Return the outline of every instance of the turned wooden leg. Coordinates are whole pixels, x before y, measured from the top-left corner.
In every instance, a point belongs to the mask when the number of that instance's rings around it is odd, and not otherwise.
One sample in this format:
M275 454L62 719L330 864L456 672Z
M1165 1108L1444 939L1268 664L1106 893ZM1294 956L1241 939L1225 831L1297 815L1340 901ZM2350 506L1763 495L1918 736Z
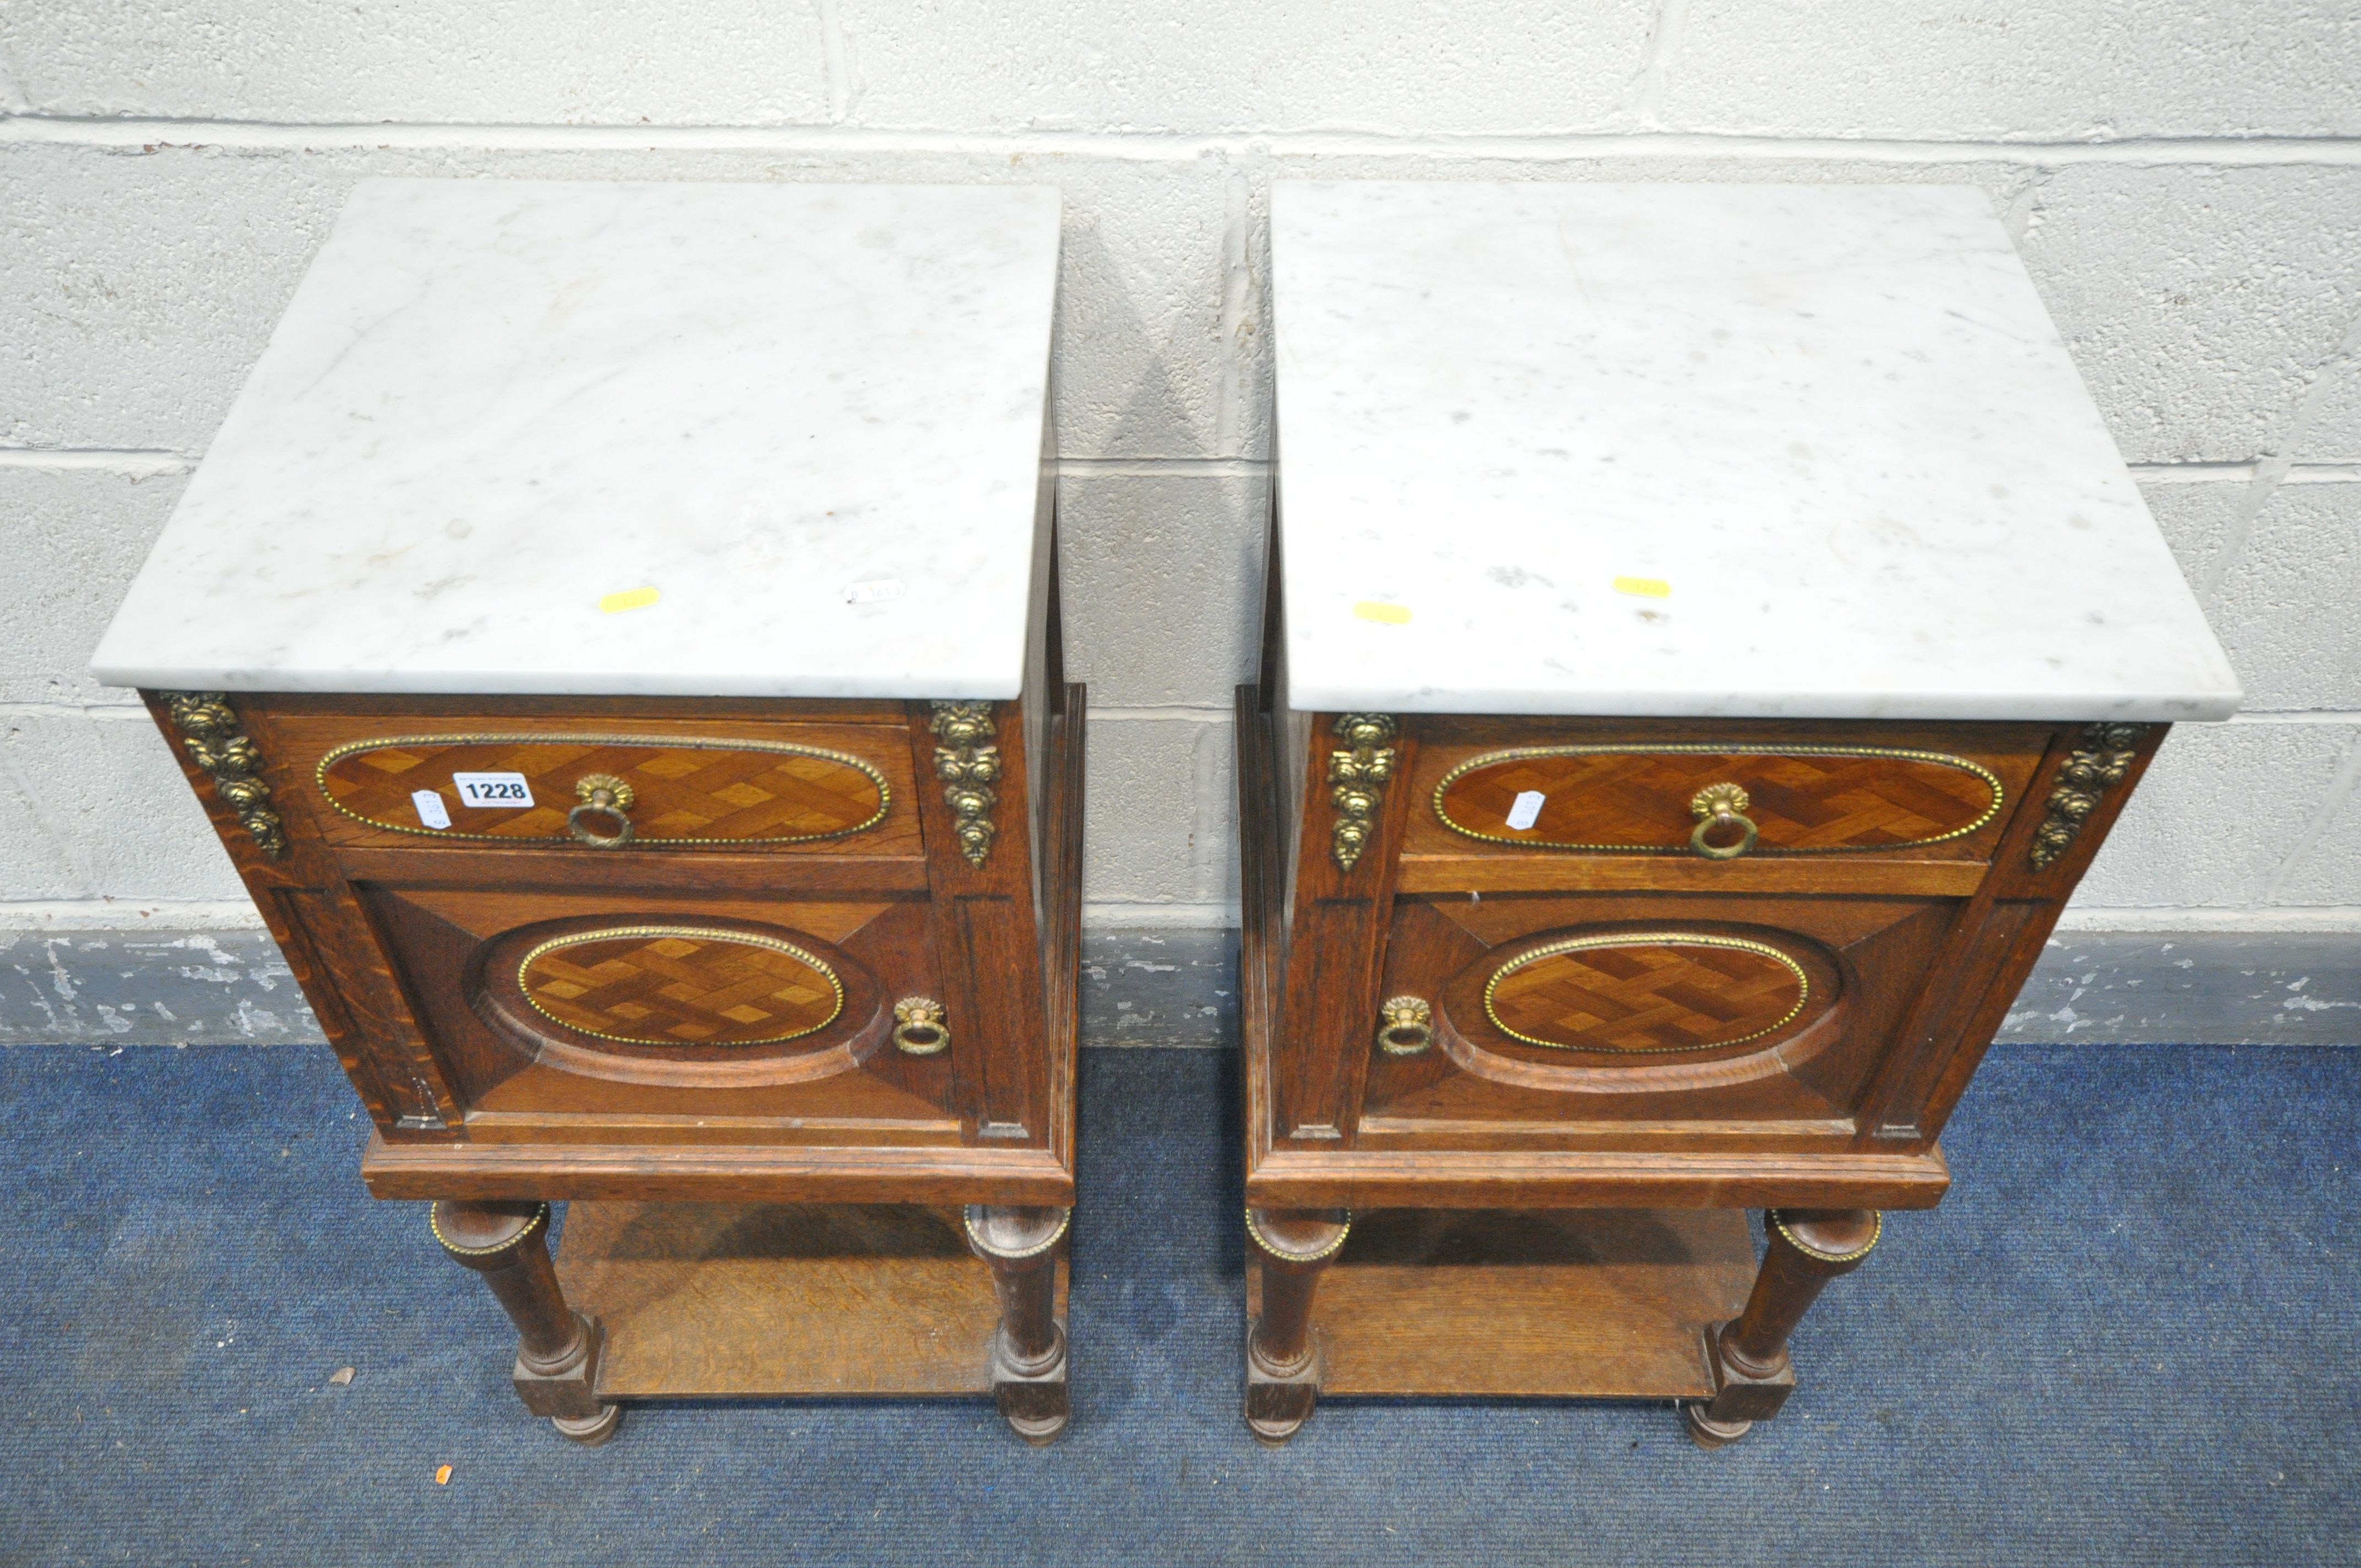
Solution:
M1037 1446L1054 1441L1066 1427L1070 1413L1065 1331L1054 1309L1059 1245L1067 1234L1071 1211L1062 1208L970 1205L965 1211L965 1229L972 1249L991 1266L1002 1315L992 1353L994 1390L998 1409L1016 1434Z
M1703 1448L1719 1448L1743 1437L1755 1420L1773 1418L1793 1391L1795 1379L1786 1344L1791 1333L1827 1283L1855 1269L1875 1245L1882 1230L1882 1217L1872 1210L1766 1210L1766 1248L1763 1261L1741 1318L1707 1330L1707 1348L1718 1391L1710 1401L1692 1402L1686 1408L1690 1436Z
M512 1376L520 1398L533 1413L549 1418L560 1434L588 1446L601 1444L615 1435L621 1408L596 1398L595 1385L604 1334L599 1321L574 1312L565 1301L546 1245L550 1207L545 1203L442 1201L433 1204L429 1222L435 1238L455 1261L482 1276L521 1335Z
M1276 1211L1248 1209L1246 1227L1260 1277L1260 1314L1247 1327L1245 1418L1256 1438L1272 1447L1290 1440L1313 1411L1319 1386L1319 1358L1312 1327L1312 1310L1320 1276L1341 1250L1350 1231L1351 1213L1341 1210Z

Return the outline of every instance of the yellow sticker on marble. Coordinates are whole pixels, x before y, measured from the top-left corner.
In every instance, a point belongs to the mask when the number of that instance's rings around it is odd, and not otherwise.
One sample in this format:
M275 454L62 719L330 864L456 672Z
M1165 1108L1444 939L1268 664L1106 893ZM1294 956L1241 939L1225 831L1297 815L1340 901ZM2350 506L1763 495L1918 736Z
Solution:
M653 587L643 587L629 590L605 595L598 602L599 609L605 613L613 614L646 607L656 603L660 598L659 590Z
M1612 579L1611 585L1615 591L1630 596L1657 598L1668 598L1673 589L1668 582L1659 579L1620 576Z
M1407 606L1372 601L1361 601L1354 604L1352 613L1357 618L1373 622L1394 625L1407 624L1412 620L1412 613Z

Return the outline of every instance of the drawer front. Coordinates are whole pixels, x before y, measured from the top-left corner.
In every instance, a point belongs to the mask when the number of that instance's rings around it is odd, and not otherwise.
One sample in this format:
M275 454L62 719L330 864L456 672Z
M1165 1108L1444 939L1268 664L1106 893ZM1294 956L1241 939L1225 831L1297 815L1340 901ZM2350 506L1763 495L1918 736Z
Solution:
M628 722L477 723L390 718L366 725L305 716L279 719L273 748L307 778L301 793L324 839L335 845L381 847L441 843L476 847L616 849L918 856L921 852L906 731L882 726L830 725L758 726Z
M2012 796L2000 773L1979 759L1952 752L1865 746L1793 746L1759 750L1708 744L1530 746L1483 751L1453 763L1431 790L1434 819L1466 839L1527 850L1597 853L1696 854L1709 859L1783 855L1925 851L1946 846L1958 854L2000 819Z
M1997 722L1551 719L1422 716L1411 720L1397 888L1400 893L1695 890L1744 896L1793 893L1965 896L1980 887L2057 734L2054 725Z

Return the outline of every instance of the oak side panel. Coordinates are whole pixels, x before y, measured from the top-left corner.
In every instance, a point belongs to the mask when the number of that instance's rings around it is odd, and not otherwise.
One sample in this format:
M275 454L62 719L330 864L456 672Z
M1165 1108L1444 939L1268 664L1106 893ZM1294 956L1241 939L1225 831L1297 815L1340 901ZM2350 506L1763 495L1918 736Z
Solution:
M1244 1154L1248 1179L1270 1154L1278 1117L1273 1076L1278 1013L1284 992L1283 961L1277 938L1283 918L1281 882L1284 869L1277 850L1279 812L1267 688L1244 683L1234 691L1235 767L1241 869L1240 995ZM1273 652L1266 645L1266 672Z
M1042 1035L1046 1055L1047 1129L1050 1154L1070 1171L1075 1161L1077 1071L1080 1043L1079 984L1085 822L1087 690L1082 683L1067 683L1058 685L1059 701L1050 713L1046 753L1049 776L1042 781L1044 839L1042 938L1044 984ZM1057 650L1058 621L1052 598L1050 669L1053 681L1062 674L1062 660Z
M1404 786L1416 761L1417 741L1407 730L1392 739L1394 776L1383 791L1369 839L1350 871L1339 865L1333 852L1338 814L1327 778L1331 753L1346 748L1334 729L1340 714L1317 714L1302 777L1295 781L1304 821L1295 870L1292 918L1287 928L1282 1012L1271 1065L1282 1142L1316 1144L1349 1141L1359 1109L1379 998L1378 992L1401 843L1411 807L1411 792Z
M191 760L162 692L142 691L149 714L196 795L355 1088L379 1130L402 1137L456 1135L460 1104L381 954L365 917L301 812L290 804L296 782L269 750L268 720L275 697L237 693L227 699L243 732L255 740L262 758L258 775L268 785L289 842L278 859L268 858L216 790L213 778Z
M2067 901L2143 775L2169 726L2142 725L2125 777L2104 789L2067 852L2046 869L2032 865L2033 849L2061 773L2092 726L2057 726L2048 753L1995 855L1992 877L1962 908L1928 972L1927 982L1881 1075L1863 1102L1862 1146L1918 1148L1930 1147L2037 959Z
M951 1035L950 1053L963 1113L981 1140L1046 1146L1048 1127L1040 1100L1048 1075L1040 939L1033 905L1030 785L1025 756L1023 711L1018 702L991 704L1001 769L991 819L997 829L983 865L972 864L961 850L955 817L939 783L928 783L918 792L931 896L931 942ZM931 703L914 700L906 708L914 773L933 782L939 745Z

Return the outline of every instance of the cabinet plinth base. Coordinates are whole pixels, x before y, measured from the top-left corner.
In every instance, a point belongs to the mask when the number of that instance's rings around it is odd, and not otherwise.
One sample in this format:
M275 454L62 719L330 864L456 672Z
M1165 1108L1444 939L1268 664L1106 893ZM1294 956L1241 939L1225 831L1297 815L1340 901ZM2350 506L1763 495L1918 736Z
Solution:
M1706 1398L1717 1389L1704 1350L1704 1332L1741 1310L1756 1269L1745 1214L1727 1210L1398 1211L1358 1213L1342 1253L1322 1276L1313 1318L1318 1347L1318 1396ZM1262 1311L1257 1270L1248 1268L1248 1321Z
M1751 1420L1719 1421L1707 1414L1705 1403L1693 1401L1686 1404L1683 1408L1690 1437L1697 1446L1708 1452L1728 1446L1747 1435L1754 1424Z
M567 1208L555 1268L569 1303L602 1321L606 1339L597 1383L599 1398L981 1396L995 1393L995 1344L1001 1315L990 1269L969 1251L958 1210L892 1205L810 1205L577 1201ZM1066 1293L1060 1278L1056 1310L1062 1324Z
M1038 1448L1054 1442L1066 1430L1071 1415L1067 1358L1061 1329L1054 1359L1045 1367L1028 1368L1011 1354L1005 1331L994 1336L990 1387L1001 1414L1018 1436Z
M552 1425L561 1435L586 1447L601 1446L612 1439L620 1429L622 1412L620 1405L609 1404L599 1415L578 1419L560 1417L552 1419Z

